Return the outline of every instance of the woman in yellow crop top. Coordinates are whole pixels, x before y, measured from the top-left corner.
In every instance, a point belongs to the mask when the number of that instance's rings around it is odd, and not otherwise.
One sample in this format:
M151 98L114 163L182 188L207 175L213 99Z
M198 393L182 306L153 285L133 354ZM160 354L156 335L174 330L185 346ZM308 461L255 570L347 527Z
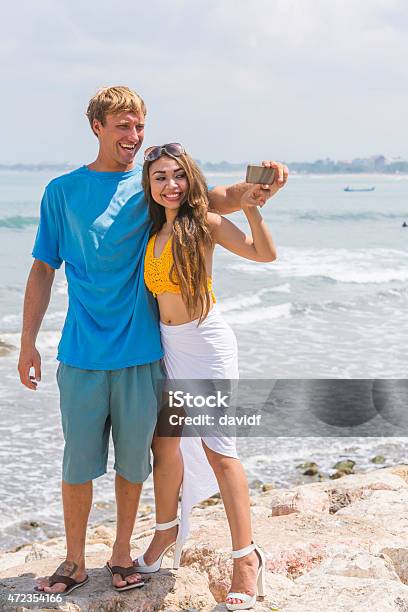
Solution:
M265 201L265 194L260 185L249 185L241 199L241 205L252 232L248 237L230 221L208 210L208 192L204 177L196 164L180 145L174 143L146 150L143 172L143 186L152 223L152 233L146 249L144 276L147 287L157 297L165 364L168 377L172 379L238 379L237 343L233 331L218 313L212 288L212 261L215 244L219 244L237 255L254 261L269 262L276 258L275 245L258 209ZM252 543L249 495L245 473L237 455L234 439L214 436L199 438L188 437L177 438L156 436L153 442L156 507L156 533L146 552L134 561L141 573L150 573L159 570L165 552L175 543L174 568L179 566L182 545L188 534L188 516L192 506L220 489L230 526L233 547L234 569L231 590L226 599L227 609L247 609L254 604L257 589L262 595L265 566L262 551ZM181 485L182 484L181 519L176 519Z

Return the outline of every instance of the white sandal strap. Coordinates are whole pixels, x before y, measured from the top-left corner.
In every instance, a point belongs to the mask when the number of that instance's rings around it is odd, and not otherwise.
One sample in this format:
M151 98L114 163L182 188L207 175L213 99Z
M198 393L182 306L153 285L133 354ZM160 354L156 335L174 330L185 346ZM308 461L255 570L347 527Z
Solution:
M171 528L177 525L179 525L179 521L180 522L178 517L175 518L175 519L169 522L165 523L160 523L162 524L156 523L155 529L158 531L166 530Z
M249 595L245 593L233 592L231 592L227 594L226 599L231 598L235 599L239 599L243 602L245 603L252 599L253 598Z
M233 549L232 554L232 558L240 558L245 556L249 554L255 550L256 549L256 545L252 543L248 546L239 550L234 551Z

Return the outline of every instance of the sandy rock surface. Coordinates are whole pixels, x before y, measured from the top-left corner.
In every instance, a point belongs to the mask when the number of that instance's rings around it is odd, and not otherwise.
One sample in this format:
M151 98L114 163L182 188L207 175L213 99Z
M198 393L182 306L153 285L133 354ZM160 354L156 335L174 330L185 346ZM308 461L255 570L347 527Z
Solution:
M255 606L258 612L277 610L284 612L389 612L408 612L408 466L397 466L298 487L288 490L270 489L252 497L252 510L255 541L265 550L267 562L267 596ZM114 524L110 523L89 530L87 544L87 565L90 583L58 602L31 604L12 601L10 596L25 595L26 601L32 594L35 578L52 573L64 556L64 538L59 538L26 546L0 555L0 610L21 612L28 609L103 612L201 610L226 610L222 603L230 586L232 565L229 534L222 503L218 500L215 504L199 506L193 510L190 537L183 551L182 565L178 571L170 570L172 557L166 557L163 569L151 577L143 588L121 593L115 592L110 585L110 577L105 567L114 538ZM153 533L154 518L147 516L138 520L132 539L133 555L137 556L145 549Z

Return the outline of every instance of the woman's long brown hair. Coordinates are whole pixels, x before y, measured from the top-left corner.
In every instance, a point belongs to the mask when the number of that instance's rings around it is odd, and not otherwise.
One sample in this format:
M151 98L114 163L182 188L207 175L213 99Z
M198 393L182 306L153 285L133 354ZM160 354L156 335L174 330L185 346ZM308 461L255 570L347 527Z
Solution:
M199 324L205 319L208 314L211 304L211 298L208 288L205 254L205 247L212 246L213 242L207 220L208 202L208 189L204 176L195 162L188 154L175 157L167 154L163 156L174 159L185 172L188 183L188 189L187 194L179 209L172 228L172 245L173 263L170 273L171 282L179 284L183 301L190 317L199 309ZM145 195L148 202L150 217L152 224L151 236L160 231L166 220L165 208L154 200L151 193L149 170L153 162L145 162L143 168L142 183Z

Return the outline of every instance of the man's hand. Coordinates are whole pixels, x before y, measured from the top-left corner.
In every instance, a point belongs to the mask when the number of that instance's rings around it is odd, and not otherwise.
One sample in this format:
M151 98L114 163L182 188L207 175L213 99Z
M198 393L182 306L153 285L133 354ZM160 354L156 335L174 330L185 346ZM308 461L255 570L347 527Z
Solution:
M287 166L279 162L274 161L263 161L262 166L275 169L275 173L274 182L270 185L261 185L260 187L264 194L263 203L260 197L260 204L261 208L269 198L273 197L282 187L284 187L288 179L289 171Z
M30 347L21 347L18 367L21 383L29 389L33 390L37 390L37 384L41 379L41 356L35 346ZM34 376L30 376L30 369L34 368Z
M31 390L37 390L37 384L41 379L41 357L35 346L37 335L49 303L52 286L55 274L55 270L45 262L35 259L28 278L24 301L23 326L21 337L21 347L18 367L21 383ZM34 377L30 375L30 368L34 368Z

